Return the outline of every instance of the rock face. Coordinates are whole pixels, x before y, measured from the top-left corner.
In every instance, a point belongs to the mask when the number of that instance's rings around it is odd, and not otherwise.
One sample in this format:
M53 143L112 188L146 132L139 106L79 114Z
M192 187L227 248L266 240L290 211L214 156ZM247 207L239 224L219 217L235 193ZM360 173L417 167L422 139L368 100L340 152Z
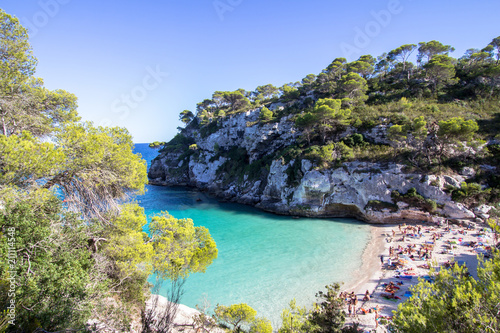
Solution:
M236 115L221 122L211 134L203 136L197 130L185 131L198 148L187 158L175 151L165 151L153 160L149 173L150 183L157 185L182 185L193 186L227 200L254 205L264 210L281 214L316 217L352 217L372 223L397 223L403 221L435 221L443 218L458 219L474 219L476 215L462 205L452 201L450 195L443 190L448 186L459 186L465 177L458 175L448 175L440 176L405 173L404 166L395 163L347 162L335 168L321 170L315 166L314 162L306 159L286 161L274 154L295 141L301 134L289 117L282 118L280 122L261 124L258 120L260 109ZM394 190L404 194L413 188L421 196L436 203L437 207L432 213L420 207L400 201L395 202L391 194ZM379 127L370 131L365 137L373 137L373 141L381 142L385 141L384 127ZM484 209L476 213L485 216Z

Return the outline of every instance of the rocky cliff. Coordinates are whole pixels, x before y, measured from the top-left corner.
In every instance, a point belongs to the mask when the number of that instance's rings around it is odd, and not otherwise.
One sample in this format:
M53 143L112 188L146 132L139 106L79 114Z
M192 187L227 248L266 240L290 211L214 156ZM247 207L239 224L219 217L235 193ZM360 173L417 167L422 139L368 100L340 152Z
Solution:
M298 139L301 134L289 117L283 117L277 122L263 123L259 121L260 108L219 120L210 130L205 132L189 127L182 132L183 142L176 140L177 145L167 146L152 163L149 173L150 183L156 185L179 185L192 186L209 192L223 199L253 205L267 211L280 214L315 217L353 217L364 221L376 223L397 223L403 221L431 221L445 218L474 220L487 218L490 207L484 205L474 210L469 210L461 204L453 201L446 189L450 187L460 187L461 182L474 175L465 171L461 174L437 175L405 172L405 166L392 162L349 161L327 168L318 167L311 159L286 159L278 155ZM379 126L366 131L362 134L374 143L387 143L385 127ZM404 195L412 191L434 207L430 209L414 200L406 200ZM346 136L352 131L348 126L338 137ZM275 108L284 106L271 105Z

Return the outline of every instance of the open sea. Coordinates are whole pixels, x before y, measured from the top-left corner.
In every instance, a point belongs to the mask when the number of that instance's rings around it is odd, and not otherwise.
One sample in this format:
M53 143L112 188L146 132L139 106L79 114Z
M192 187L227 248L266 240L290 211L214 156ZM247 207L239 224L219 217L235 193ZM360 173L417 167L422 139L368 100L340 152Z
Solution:
M255 208L239 204L220 202L204 193L181 187L161 187L148 185L146 194L136 198L140 205L144 207L147 215L151 216L162 211L167 211L176 218L190 218L194 220L195 225L207 227L215 241L219 252L218 257L207 269L206 273L194 274L188 277L181 303L191 307L208 302L214 307L218 304L230 305L236 303L246 303L258 311L258 316L268 317L272 322L274 328L280 326L280 313L294 297L298 305L310 307L315 300L315 293L320 290L324 290L324 286L336 282L350 282L356 270L360 269L362 262L362 254L370 238L370 225L351 219L328 219L294 218L266 213ZM135 152L140 153L149 163L157 155L157 151L149 148L147 144L135 144ZM166 290L159 292L166 297Z

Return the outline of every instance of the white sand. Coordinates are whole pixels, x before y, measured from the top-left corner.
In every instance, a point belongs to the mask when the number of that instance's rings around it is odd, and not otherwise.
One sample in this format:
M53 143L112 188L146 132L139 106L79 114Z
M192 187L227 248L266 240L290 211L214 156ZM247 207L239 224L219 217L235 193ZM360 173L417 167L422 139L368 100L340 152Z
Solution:
M480 232L484 225L478 225L472 230L450 224L450 230L446 232L446 225L441 226L425 223L407 225L413 227L421 227L422 234L420 238L405 237L405 241L402 240L404 227L399 231L398 225L391 225L373 226L372 233L372 240L365 250L362 272L366 275L360 277L357 283L348 286L344 290L349 292L354 291L358 299L357 314L347 318L347 323L358 322L365 332L386 332L385 326L379 324L376 329L375 312L364 314L359 308L366 310L380 308L379 315L386 317L392 317L393 313L397 306L408 298L404 296L410 287L418 283L418 277L429 276L429 269L417 267L426 264L430 265L434 263L441 267L448 261L465 262L472 276L477 277L478 251L471 247L461 245L459 239L463 242L481 242L485 245L493 245L493 234ZM413 251L414 259L403 259L409 263L405 265L407 273L413 274L411 279L403 278L396 278L397 272L388 268L389 247L396 248L401 245L404 249L410 244L416 244L415 251L427 242L431 242L434 233L441 233L442 237L436 239L430 251L432 259L426 260L416 259L417 253ZM383 285L392 282L396 284L400 281L404 282L394 294L401 299L393 300L385 299L381 294L387 294ZM370 292L371 297L370 301L362 302L366 289ZM384 267L381 266L380 255L384 255ZM399 251L395 251L392 262L397 261L395 254ZM392 238L392 230L395 231L396 236ZM458 231L465 231L464 235ZM453 241L457 244L449 244Z

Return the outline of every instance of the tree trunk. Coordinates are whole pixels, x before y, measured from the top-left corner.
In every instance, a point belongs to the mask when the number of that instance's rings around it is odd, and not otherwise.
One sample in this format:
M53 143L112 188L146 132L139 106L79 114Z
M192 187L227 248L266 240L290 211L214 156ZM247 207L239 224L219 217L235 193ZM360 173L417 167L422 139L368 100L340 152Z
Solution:
M8 136L5 120L3 113L2 116L2 125L3 135L7 137Z

